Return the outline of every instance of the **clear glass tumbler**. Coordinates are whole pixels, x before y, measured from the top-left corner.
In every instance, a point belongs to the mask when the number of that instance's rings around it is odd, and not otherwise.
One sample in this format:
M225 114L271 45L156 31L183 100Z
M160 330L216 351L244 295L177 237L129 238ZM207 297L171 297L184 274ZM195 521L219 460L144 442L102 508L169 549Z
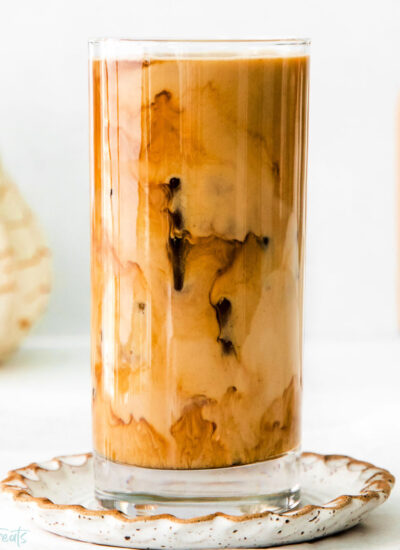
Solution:
M196 510L231 512L281 510L295 506L300 498L297 465L300 442L303 282L308 111L309 44L308 40L226 41L147 41L103 39L90 42L93 421L96 495L104 506L117 508L130 515L171 511L184 517Z

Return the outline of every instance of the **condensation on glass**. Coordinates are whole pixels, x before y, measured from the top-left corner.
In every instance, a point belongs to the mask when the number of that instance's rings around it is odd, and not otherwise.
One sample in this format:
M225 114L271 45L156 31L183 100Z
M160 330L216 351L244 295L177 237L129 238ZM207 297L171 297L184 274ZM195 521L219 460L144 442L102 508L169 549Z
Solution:
M303 285L309 62L307 40L216 42L98 40L90 45L91 132L92 326L93 420L97 494L103 504L117 506L134 514L135 503L151 502L168 501L248 501L277 509L288 508L298 501L296 454L300 445L300 421Z

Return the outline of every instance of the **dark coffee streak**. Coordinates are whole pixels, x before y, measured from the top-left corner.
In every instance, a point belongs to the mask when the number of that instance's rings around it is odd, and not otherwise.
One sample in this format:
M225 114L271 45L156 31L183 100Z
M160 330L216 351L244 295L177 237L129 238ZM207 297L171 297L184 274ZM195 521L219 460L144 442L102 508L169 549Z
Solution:
M212 302L211 297L213 288L217 280L230 269L243 242L233 239L222 239L228 244L232 246L231 252L229 255L229 260L223 268L218 269L214 278L209 293L209 302L215 311L219 328L219 332L216 340L221 345L223 354L228 355L232 354L236 355L236 351L233 343L229 340L223 338L222 336L223 330L227 323L228 322L232 307L231 303L227 298L223 297L215 304Z
M217 280L231 268L241 247L247 243L248 239L252 236L256 239L256 241L263 250L267 249L270 241L269 237L265 236L262 237L254 235L254 233L248 232L243 241L236 239L222 239L228 244L232 244L232 251L229 257L229 260L225 266L217 271L209 292L209 302L215 311L219 328L219 333L217 337L217 342L221 344L223 354L228 355L232 354L237 355L237 352L233 342L223 337L223 332L229 320L232 309L232 303L225 297L220 298L216 305L212 302L211 297L213 288Z
M183 289L186 258L189 251L192 246L188 239L189 233L183 229L183 217L180 210L173 211L167 208L169 223L169 235L167 246L168 257L171 263L175 290L180 291ZM174 195L181 188L181 180L177 177L171 177L168 184L164 184L168 195L168 208Z
M222 351L224 355L229 355L233 354L236 355L236 351L234 346L232 342L228 340L218 337L217 340L222 346Z
M183 237L176 236L168 238L168 255L172 265L174 284L174 289L178 291L182 290L184 283L185 261L188 253L192 245L189 242L185 236Z
M183 227L183 219L182 214L179 209L173 212L172 212L168 210L168 211L170 218L171 226L176 229L181 230Z
M231 303L227 298L223 297L218 302L215 307L216 312L219 325L221 327L225 326L229 318L230 313L232 308Z
M276 161L272 162L272 173L275 177L279 179L280 177L280 165L279 161Z
M164 97L166 101L170 101L170 100L172 96L171 92L167 90L162 90L162 91L158 93L153 97L155 97L155 101L151 104L153 105L157 103L157 99L158 100L163 97Z
M172 193L178 189L180 187L181 183L180 178L175 177L171 177L173 178L170 178L168 186L172 192Z

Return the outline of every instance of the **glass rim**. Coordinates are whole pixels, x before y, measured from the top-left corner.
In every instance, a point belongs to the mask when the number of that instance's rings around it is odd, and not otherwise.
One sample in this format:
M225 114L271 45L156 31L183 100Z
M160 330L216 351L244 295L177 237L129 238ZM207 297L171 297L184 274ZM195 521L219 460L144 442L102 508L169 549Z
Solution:
M292 37L278 38L212 38L196 39L174 38L144 38L112 37L95 37L88 40L88 45L95 45L111 43L127 43L140 44L142 43L147 45L152 44L190 44L238 44L246 44L257 45L255 44L274 46L309 46L311 43L311 39L307 37L303 38Z

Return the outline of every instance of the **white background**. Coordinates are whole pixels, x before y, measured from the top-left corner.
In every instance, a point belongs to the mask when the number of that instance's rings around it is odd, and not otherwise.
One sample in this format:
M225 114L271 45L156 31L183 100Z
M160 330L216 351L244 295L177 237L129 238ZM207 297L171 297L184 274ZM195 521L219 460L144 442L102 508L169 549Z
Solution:
M313 337L365 337L395 334L396 328L396 223L396 107L400 84L400 2L396 0L363 1L279 0L177 0L71 0L65 1L43 0L2 0L0 10L0 155L45 227L54 255L55 282L50 307L35 333L52 336L89 334L89 220L87 38L106 35L138 37L231 37L308 36L313 40L312 52L306 322L306 333Z
M396 424L400 414L398 396L400 345L396 324L396 167L400 153L396 132L397 106L400 94L400 0L141 0L0 0L0 156L42 222L54 254L54 288L47 314L35 329L36 338L29 339L21 350L0 367L0 479L12 468L56 455L90 450L89 311L89 208L87 38L96 36L165 37L197 38L226 37L310 36L312 40L308 233L307 253L306 339L303 448L351 455L390 469L399 478L400 441ZM388 504L357 529L345 535L320 541L312 548L353 550L399 549L400 492L396 489ZM0 527L27 526L14 508L6 509L0 505ZM42 533L31 531L27 550L55 549L56 545ZM57 538L57 548L78 549L85 547Z

